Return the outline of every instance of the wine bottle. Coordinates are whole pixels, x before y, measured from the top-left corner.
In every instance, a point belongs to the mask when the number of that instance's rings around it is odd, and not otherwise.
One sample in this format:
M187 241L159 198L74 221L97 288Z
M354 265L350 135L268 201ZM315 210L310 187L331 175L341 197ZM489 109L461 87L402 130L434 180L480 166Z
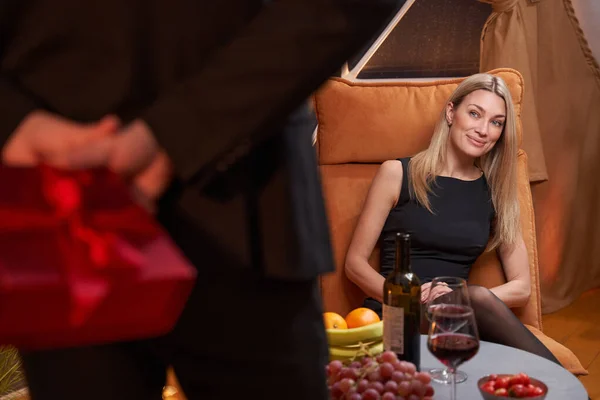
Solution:
M396 248L395 261L395 269L385 280L382 306L383 310L383 332L384 349L393 351L400 360L409 361L419 368L420 364L420 320L421 308L420 304L421 286L419 279L411 270L410 255L410 247L411 239L409 234L403 233L397 233L395 239Z

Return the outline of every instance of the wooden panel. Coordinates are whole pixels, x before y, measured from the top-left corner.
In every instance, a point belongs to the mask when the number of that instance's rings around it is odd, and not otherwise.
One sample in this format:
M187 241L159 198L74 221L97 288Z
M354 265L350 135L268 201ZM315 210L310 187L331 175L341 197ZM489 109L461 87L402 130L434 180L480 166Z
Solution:
M369 61L359 76L362 79L396 78L453 77L470 75L479 72L481 30L491 11L491 5L471 0L418 0L410 8L379 49ZM363 55L362 51L353 59L349 61L350 66L354 66L359 57Z

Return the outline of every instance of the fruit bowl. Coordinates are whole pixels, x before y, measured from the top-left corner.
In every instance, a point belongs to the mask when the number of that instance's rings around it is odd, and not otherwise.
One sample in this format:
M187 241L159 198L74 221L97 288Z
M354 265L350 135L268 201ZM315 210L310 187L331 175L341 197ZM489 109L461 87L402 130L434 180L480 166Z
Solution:
M533 400L544 400L548 391L547 385L538 379L532 378L523 372L518 374L497 374L487 375L479 379L477 385L482 397L486 400L530 399Z
M374 356L383 352L383 320L377 322L356 328L338 329L326 329L326 332L329 346L330 360L342 360L340 361L352 360L366 354Z

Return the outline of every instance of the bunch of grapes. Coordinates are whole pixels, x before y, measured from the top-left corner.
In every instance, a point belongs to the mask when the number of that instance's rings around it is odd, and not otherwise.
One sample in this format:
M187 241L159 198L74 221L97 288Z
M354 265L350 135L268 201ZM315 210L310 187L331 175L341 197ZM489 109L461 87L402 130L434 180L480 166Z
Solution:
M347 365L338 360L331 361L326 367L331 400L432 400L434 393L434 389L430 384L432 379L428 373L417 372L414 364L398 360L396 354L390 351L386 351L374 358L365 357L358 361L354 361Z

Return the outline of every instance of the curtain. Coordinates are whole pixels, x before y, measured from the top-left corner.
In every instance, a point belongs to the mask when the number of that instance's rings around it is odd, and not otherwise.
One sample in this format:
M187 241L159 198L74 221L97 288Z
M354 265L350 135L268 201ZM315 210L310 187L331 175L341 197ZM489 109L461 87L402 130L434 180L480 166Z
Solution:
M600 114L600 69L590 50L576 17L570 0L479 0L492 5L493 11L481 34L481 71L501 67L515 68L523 74L525 85L523 112L523 147L530 159L530 175L536 218L543 313L552 312L566 306L586 290L600 286L600 247L595 247L600 241Z

